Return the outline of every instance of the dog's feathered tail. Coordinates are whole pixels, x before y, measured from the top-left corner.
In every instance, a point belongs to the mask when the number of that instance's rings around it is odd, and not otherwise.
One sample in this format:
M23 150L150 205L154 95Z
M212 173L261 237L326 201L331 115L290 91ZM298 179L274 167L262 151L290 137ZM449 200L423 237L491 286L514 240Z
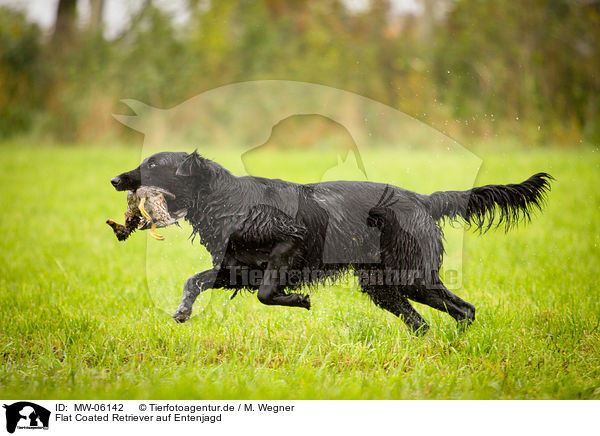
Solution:
M431 216L437 221L445 218L454 219L461 218L469 225L473 225L479 230L484 232L490 229L494 224L497 228L503 223L506 231L518 224L522 220L529 221L533 211L542 207L544 203L546 194L550 191L550 182L554 178L546 173L537 173L522 183L503 185L488 185L471 189L467 191L445 191L435 192L428 196L426 202Z

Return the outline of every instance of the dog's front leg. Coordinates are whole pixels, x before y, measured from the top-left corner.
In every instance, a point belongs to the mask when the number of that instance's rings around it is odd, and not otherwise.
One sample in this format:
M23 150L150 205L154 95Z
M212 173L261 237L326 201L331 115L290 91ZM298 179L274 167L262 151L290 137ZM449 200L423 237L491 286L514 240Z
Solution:
M190 318L192 311L192 307L196 299L200 293L208 289L215 287L219 271L215 269L211 269L190 277L186 282L184 286L182 301L173 317L174 320L180 323L184 322Z

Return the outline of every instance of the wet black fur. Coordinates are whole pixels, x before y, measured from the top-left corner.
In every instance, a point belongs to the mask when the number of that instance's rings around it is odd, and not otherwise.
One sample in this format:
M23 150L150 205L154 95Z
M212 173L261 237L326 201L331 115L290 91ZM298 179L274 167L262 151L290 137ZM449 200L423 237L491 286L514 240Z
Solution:
M138 168L115 177L111 181L117 190L135 189L141 185L157 186L172 192L177 197L168 200L169 209L176 210L185 207L188 212L186 218L213 257L213 268L191 277L185 284L182 302L174 317L180 323L189 318L194 301L200 292L210 288L253 289L258 291L258 299L265 304L310 308L310 297L286 291L336 278L345 271L354 271L359 277L361 288L376 304L400 317L415 331L424 332L428 325L409 303L409 299L447 312L464 326L474 320L475 308L446 289L438 275L444 251L440 221L460 219L484 232L492 226L504 224L507 230L523 219L529 220L532 210L541 208L551 177L544 173L537 174L520 184L483 186L466 191L451 191L422 195L394 186L370 182L337 181L302 185L281 180L248 176L236 177L220 165L196 154L163 152L147 158ZM248 271L262 274L256 283L248 282Z

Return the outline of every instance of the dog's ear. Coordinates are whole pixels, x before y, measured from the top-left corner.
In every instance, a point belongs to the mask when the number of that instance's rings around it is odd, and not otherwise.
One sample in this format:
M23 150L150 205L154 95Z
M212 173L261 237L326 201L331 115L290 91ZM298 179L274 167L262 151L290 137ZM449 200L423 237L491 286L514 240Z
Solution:
M176 171L176 176L185 176L189 177L194 176L199 176L202 170L205 166L202 158L198 154L196 150L194 152L188 155L184 160L178 167Z

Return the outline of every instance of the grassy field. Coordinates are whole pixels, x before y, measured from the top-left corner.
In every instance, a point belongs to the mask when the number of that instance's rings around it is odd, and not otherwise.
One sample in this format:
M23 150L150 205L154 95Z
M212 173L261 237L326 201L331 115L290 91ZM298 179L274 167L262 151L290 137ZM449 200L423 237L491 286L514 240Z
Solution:
M125 203L124 193L115 193L108 182L110 177L139 164L139 150L132 148L25 147L15 144L4 146L0 167L1 228L0 251L0 398L178 398L327 399L543 399L600 398L600 231L600 153L589 150L480 151L483 162L478 184L518 182L538 171L547 171L557 178L544 213L536 215L532 223L509 233L491 232L482 237L472 233L465 236L463 288L456 292L477 307L477 322L463 335L450 317L420 305L415 306L433 325L426 337L412 337L402 322L376 307L349 282L316 290L312 295L313 311L262 306L253 295L242 295L228 302L229 293L216 290L206 292L189 324L177 325L168 316L178 301L185 278L209 264L203 247L187 242L187 229L165 229L164 248L142 233L137 233L125 243L118 243L104 222L107 217L121 219ZM317 157L308 153L291 156L279 152L270 159L289 171L289 179L299 180ZM378 163L384 171L394 171L393 151L387 149ZM222 150L213 154L226 165L240 155ZM180 253L177 257L163 255L159 263L153 262L162 251ZM411 177L430 177L416 171Z

